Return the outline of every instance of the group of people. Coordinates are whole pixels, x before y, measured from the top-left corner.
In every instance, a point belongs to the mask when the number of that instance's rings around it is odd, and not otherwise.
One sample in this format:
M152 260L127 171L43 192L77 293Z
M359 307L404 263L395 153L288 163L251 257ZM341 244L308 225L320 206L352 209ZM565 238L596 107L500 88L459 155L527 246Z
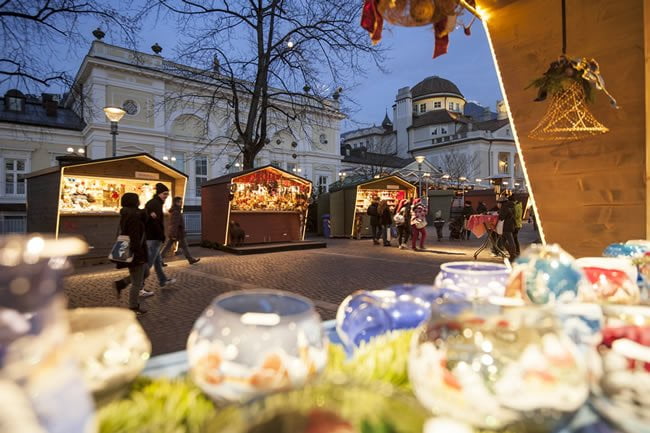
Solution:
M153 265L161 288L168 286L176 282L174 278L168 278L163 269L167 265L163 262L163 258L176 241L190 264L197 263L200 259L191 256L186 238L184 220L182 214L182 197L175 197L170 212L170 223L168 228L169 240L165 235L165 216L163 210L163 205L170 193L168 188L162 183L157 183L155 187L155 196L147 202L143 210L139 209L140 203L138 195L134 193L126 193L122 195L119 228L119 234L129 236L129 245L134 260L128 263L118 263L116 268L128 268L129 275L113 283L118 299L123 290L130 285L129 298L129 308L139 315L147 312L140 306L140 298L154 296L154 292L143 287Z
M372 240L375 245L379 245L381 237L384 246L391 246L391 235L393 227L396 227L398 244L400 249L407 249L409 238L411 239L411 248L416 252L418 248L417 246L419 240L419 248L424 249L424 243L426 239L426 220L427 210L420 199L403 199L399 201L395 207L389 205L388 200L381 200L375 196L367 210L367 213L370 217L370 223L372 231Z

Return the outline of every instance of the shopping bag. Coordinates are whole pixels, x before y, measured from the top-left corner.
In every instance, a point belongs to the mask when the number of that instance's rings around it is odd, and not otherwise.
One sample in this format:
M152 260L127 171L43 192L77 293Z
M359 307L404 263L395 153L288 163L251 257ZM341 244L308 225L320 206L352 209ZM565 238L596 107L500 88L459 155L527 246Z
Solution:
M131 263L134 257L130 247L130 240L129 236L123 235L119 235L116 240L108 256L109 260L116 263Z
M503 234L503 230L504 220L499 220L496 226L495 230L497 234L501 235Z

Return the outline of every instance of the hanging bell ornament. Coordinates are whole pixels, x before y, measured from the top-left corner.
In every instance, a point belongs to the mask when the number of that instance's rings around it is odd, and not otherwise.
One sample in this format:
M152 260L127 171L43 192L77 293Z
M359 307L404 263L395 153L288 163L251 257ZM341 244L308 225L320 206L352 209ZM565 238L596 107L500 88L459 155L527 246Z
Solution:
M599 122L588 109L585 99L584 88L578 82L572 81L565 89L554 95L546 113L536 127L530 132L529 137L533 139L545 141L576 140L608 132L610 130Z

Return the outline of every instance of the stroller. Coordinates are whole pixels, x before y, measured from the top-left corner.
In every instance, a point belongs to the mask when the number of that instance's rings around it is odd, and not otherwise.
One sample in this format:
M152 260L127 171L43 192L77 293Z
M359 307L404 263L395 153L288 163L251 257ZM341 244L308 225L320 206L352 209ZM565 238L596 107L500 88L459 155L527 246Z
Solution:
M450 234L450 240L461 240L464 228L464 216L460 215L453 219L453 221L449 224Z

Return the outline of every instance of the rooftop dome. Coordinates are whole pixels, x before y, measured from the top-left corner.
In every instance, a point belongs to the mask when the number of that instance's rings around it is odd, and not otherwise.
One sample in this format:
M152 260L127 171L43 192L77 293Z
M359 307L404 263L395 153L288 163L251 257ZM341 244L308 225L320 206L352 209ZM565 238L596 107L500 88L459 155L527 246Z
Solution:
M432 76L423 80L414 86L411 90L412 98L416 98L433 94L452 94L464 98L464 97L458 88L453 82L437 76Z
M5 93L5 97L25 98L25 96L23 93L16 89L10 89Z

